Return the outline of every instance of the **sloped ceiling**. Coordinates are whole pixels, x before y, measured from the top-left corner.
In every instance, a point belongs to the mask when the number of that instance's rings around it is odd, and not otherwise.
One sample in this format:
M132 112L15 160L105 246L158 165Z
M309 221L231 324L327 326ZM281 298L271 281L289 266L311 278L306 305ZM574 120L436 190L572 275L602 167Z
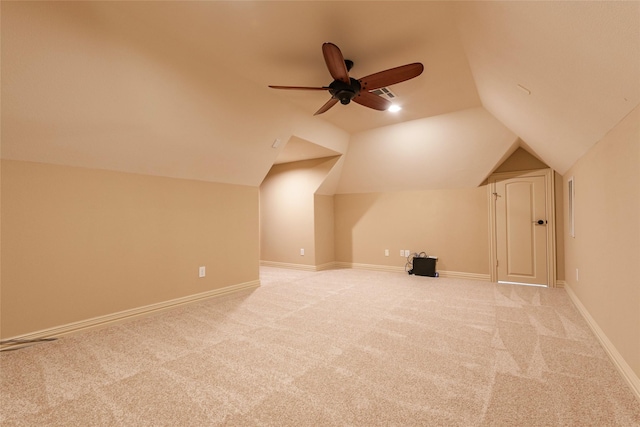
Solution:
M307 141L295 136L293 136L289 141L285 142L286 146L280 151L273 164L280 164L292 162L340 155L340 153L322 146Z
M264 87L237 75L215 55L201 55L197 46L167 40L167 34L153 32L153 26L129 22L145 3L102 3L82 2L2 3L2 154L4 158L254 186L260 185L281 150L271 148L275 138L286 142L295 133L328 149L344 154L349 140L349 134L324 120L315 120L272 94ZM160 25L163 20L173 21L170 14L155 18ZM189 29L187 17L178 14L185 29Z
M258 186L282 150L270 147L275 139L299 138L346 155L338 187L342 192L404 188L408 176L420 176L422 188L477 185L513 147L518 136L537 157L562 173L640 102L640 2L181 2L1 2L2 15L2 157ZM324 86L331 81L320 51L324 41L334 41L355 64L351 74L357 77L418 60L426 65L422 76L392 87L403 109L398 115L370 110L358 105L338 105L322 116L311 116L327 99L326 93L268 90L267 84ZM382 168L387 173L373 189L358 165L381 140L391 145L382 151L415 145L419 151L442 161L427 174L406 172L406 162ZM449 132L449 125L472 130L480 121L487 124L468 132ZM408 135L406 128L424 132L427 127L432 135ZM412 166L421 167L432 159L424 159ZM473 159L459 153L477 153Z
M461 188L479 185L496 165L491 164L492 159L500 159L505 152L511 151L518 138L483 108L479 107L393 125L352 135L337 193L356 193L448 188Z
M483 106L499 120L517 134L548 164L560 173L564 173L571 165L640 103L640 2L583 2L473 2L456 5L459 29Z

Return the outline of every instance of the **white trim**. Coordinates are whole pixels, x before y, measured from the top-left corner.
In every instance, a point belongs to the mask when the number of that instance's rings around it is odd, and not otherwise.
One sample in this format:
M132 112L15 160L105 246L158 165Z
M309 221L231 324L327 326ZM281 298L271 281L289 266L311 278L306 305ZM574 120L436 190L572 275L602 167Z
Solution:
M101 327L128 320L133 318L151 315L159 312L208 299L233 293L244 290L254 289L260 286L260 280L255 280L248 282L242 283L170 300L139 307L114 313L67 324L5 339L3 341L16 339L17 340L32 340L42 338L58 337L64 335ZM0 348L6 348L13 347L13 345L5 345Z
M392 266L379 265L358 263L336 262L335 265L336 268L347 268L369 270L374 271L378 271L397 272L406 273L406 272L404 267Z
M333 262L315 266L267 261L260 261L260 265L264 266L302 270L309 271L320 271L332 269L358 269L374 271L397 272L406 273L405 267L345 262ZM492 281L489 274L472 273L451 271L438 271L439 277L485 281Z
M496 283L503 284L509 284L521 286L528 286L537 287L548 288L548 286L543 284L537 284L520 282L504 281L499 281Z
M440 277L446 278L450 278L471 280L486 281L490 282L491 280L490 274L471 273L451 271L438 271Z
M335 268L346 268L361 269L375 271L397 272L406 273L405 267L391 266L367 264L356 263L336 262L335 264ZM451 271L437 271L440 277L446 278L465 279L469 280L490 281L490 275L488 274L471 273Z
M598 339L609 357L624 379L630 387L636 398L640 400L640 379L611 342L603 331L584 306L568 284L565 284L565 290L576 307Z
M568 205L569 231L569 235L575 239L575 179L572 175L567 181Z
M266 267L287 268L291 270L317 271L332 270L340 267L337 267L335 262L327 262L323 264L317 265L298 264L294 264L286 262L270 261L260 261L260 265Z
M330 270L335 268L335 262L331 262L323 264L322 264L315 266L315 270L318 271Z
M567 286L567 282L564 280L556 280L556 287L559 288L565 288Z
M261 260L259 264L262 266L281 268L290 269L309 271L317 271L316 266L312 265L301 264L289 263L270 261L265 261Z
M497 194L495 186L497 185L489 180L487 187L489 201L488 205L489 211L488 219L489 221L489 225L488 229L489 233L490 277L490 281L494 282L498 282L497 265L497 249L496 222L496 200Z

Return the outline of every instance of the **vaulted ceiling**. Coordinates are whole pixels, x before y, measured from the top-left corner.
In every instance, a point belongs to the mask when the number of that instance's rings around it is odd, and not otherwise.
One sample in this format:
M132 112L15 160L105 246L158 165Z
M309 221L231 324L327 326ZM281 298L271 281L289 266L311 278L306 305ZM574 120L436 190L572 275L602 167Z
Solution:
M523 145L561 174L640 103L640 2L363 2L226 2L2 2L2 158L8 158L258 186L289 140L298 152L306 141L324 148L318 152L347 154L337 164L334 192L384 191L406 188L440 188L478 185L508 153ZM268 84L322 86L331 82L320 48L326 40L335 43L355 64L350 75L358 77L411 62L422 62L426 69L420 77L391 87L403 109L396 114L371 110L356 104L337 105L321 116L312 115L330 96L322 91L279 91L267 88ZM275 139L286 142L272 149Z

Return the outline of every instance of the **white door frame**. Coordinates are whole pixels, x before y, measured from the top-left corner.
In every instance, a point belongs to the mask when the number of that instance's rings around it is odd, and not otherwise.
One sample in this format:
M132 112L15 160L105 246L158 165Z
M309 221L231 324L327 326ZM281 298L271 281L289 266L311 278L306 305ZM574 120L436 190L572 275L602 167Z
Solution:
M489 214L490 248L490 262L491 282L498 282L497 261L496 220L495 204L496 182L511 178L522 177L544 176L546 188L546 218L548 222L546 227L547 235L547 281L548 287L556 287L556 240L555 217L555 193L554 174L553 169L547 169L494 173L488 179Z

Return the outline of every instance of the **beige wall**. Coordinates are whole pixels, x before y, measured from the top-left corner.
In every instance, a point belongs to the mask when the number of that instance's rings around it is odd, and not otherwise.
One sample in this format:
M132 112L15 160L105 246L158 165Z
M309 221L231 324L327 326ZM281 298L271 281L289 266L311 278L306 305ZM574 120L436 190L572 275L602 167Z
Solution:
M565 220L566 281L568 286L627 363L635 373L637 379L640 374L640 161L640 105L563 175L566 189L568 179L573 176L575 181L575 238L569 236L568 214ZM565 212L568 212L568 195L565 191ZM576 279L576 268L580 273Z
M489 259L488 198L486 186L471 189L454 189L401 192L336 195L336 261L340 262L386 266L403 266L406 260L398 255L401 249L419 252L423 251L439 257L438 270L485 275L490 273ZM496 172L542 169L549 167L522 148L518 148L497 168ZM563 226L562 221L562 178L556 172L556 199L557 245L557 258L556 279L564 280ZM384 257L384 249L390 249L390 257Z
M488 196L486 186L465 189L412 191L384 193L340 194L335 196L335 221L336 261L340 262L397 267L405 266L406 259L400 256L400 249L407 249L413 252L425 252L438 257L437 270L481 274L489 274ZM387 258L384 254L386 248L391 252Z
M336 164L338 156L274 165L260 187L260 260L265 261L312 266L317 266L315 234L315 217L314 194ZM324 260L328 256L325 242L319 246L323 248L319 258ZM326 230L329 219L320 218L319 226L322 230ZM318 213L327 213L328 209L321 209ZM304 256L300 255L300 248L305 250Z
M2 171L2 337L10 337L229 286L258 280L258 189L253 187L157 177L27 162L2 160ZM198 278L198 266L206 266L206 278Z
M315 194L314 199L314 221L315 251L315 260L316 266L322 266L335 262L334 216L334 196L322 195Z

